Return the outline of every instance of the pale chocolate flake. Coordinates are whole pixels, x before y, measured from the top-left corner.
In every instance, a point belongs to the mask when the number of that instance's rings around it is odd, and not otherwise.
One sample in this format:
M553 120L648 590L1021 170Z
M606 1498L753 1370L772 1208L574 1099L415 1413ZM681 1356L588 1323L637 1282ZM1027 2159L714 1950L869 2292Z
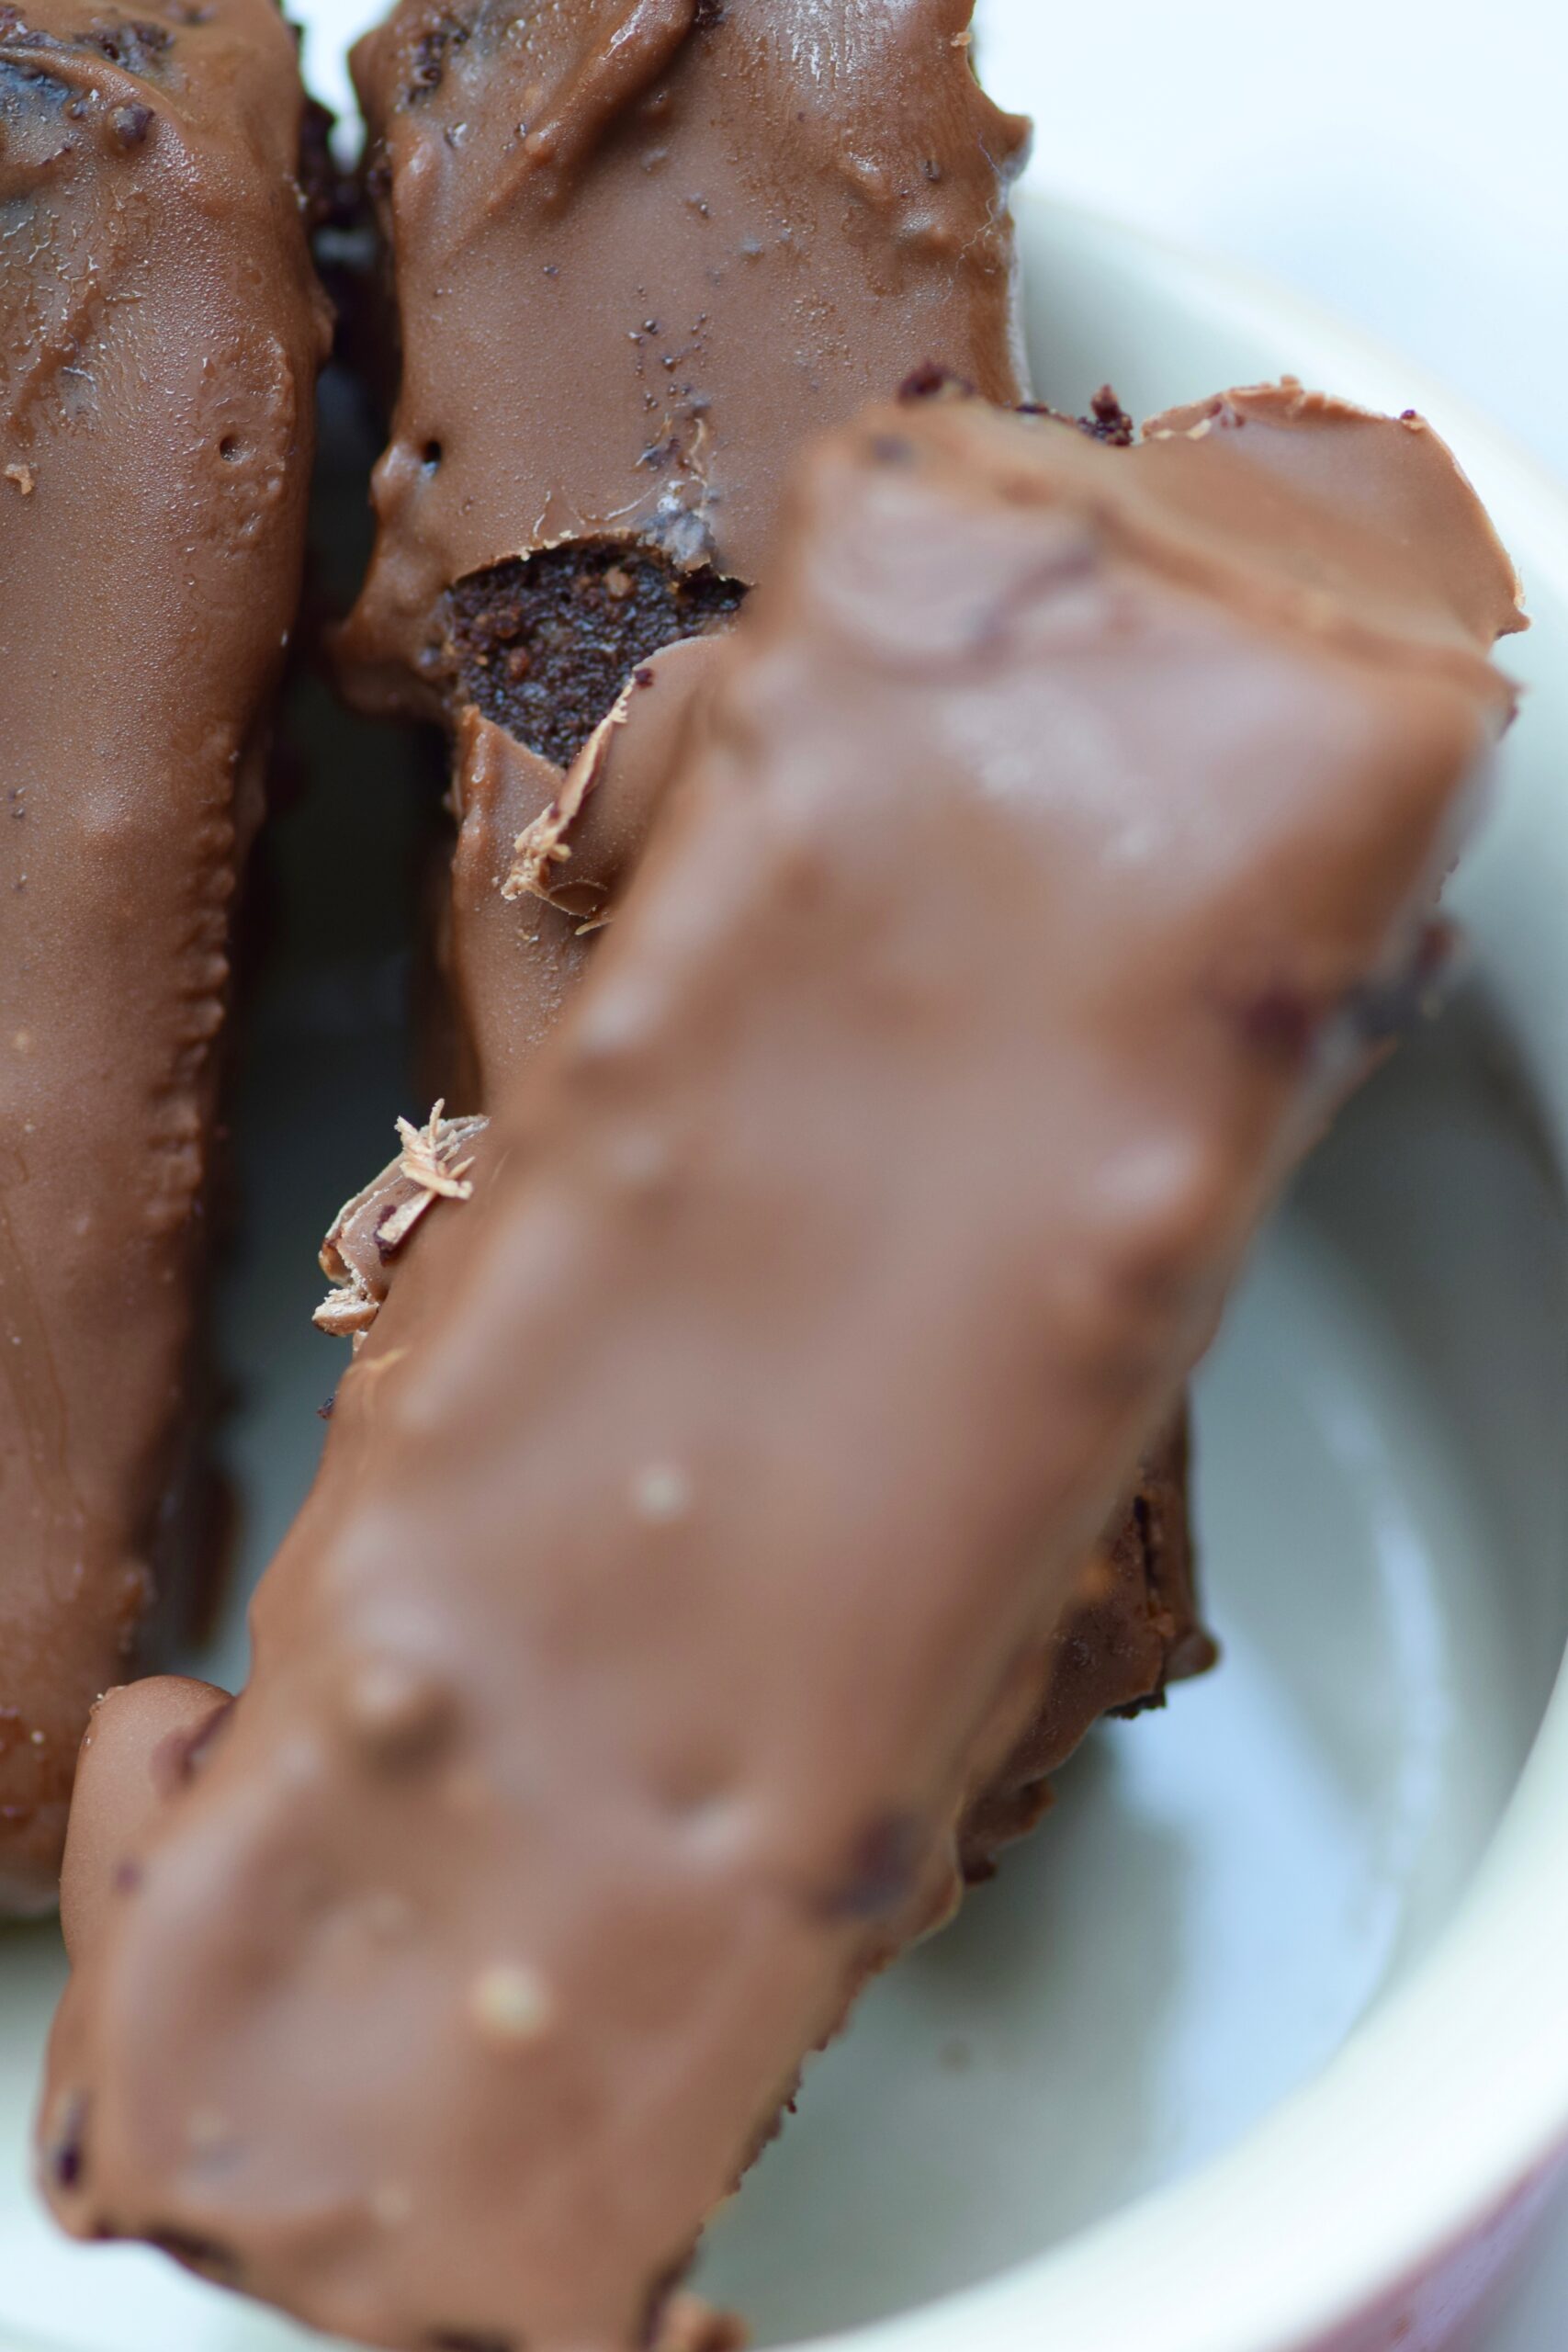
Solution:
M319 1263L334 1286L311 1317L318 1328L333 1335L351 1338L357 1349L375 1320L389 1281L388 1264L436 1199L470 1199L472 1155L463 1156L488 1124L482 1116L446 1119L444 1100L436 1102L423 1127L399 1117L396 1125L401 1147L400 1156L341 1208L322 1243Z

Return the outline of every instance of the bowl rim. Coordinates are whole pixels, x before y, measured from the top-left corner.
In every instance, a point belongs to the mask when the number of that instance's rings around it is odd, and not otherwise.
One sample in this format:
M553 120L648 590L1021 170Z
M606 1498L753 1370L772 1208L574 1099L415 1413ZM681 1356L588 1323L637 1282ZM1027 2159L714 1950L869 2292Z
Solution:
M1234 2148L1035 2257L912 2311L813 2340L822 2352L1308 2352L1431 2273L1515 2209L1522 2221L1568 2151L1568 1983L1559 1956L1568 1946L1568 1663L1564 1664L1519 1781L1457 1912L1407 1980L1388 1993L1322 2072L1254 2126ZM1548 619L1536 637L1568 653L1568 491L1481 413L1375 340L1265 276L1025 186L1014 198L1021 247L1135 284L1157 270L1163 296L1250 345L1262 336L1300 356L1291 371L1392 413L1414 404L1454 444ZM1555 1081L1541 1112L1562 1170L1568 1170L1568 1031L1553 1040L1538 1005L1531 1038L1528 993L1513 989L1512 1016L1525 1025L1529 1064ZM1568 893L1568 797L1534 808L1539 844ZM1568 706L1561 732L1568 767Z

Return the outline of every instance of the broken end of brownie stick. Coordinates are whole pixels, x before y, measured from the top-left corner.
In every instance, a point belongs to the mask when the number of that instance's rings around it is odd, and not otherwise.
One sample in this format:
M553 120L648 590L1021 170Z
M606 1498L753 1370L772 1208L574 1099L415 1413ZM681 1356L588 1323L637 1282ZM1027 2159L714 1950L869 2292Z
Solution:
M1109 449L1057 426L949 402L876 412L818 447L802 472L770 590L739 629L697 752L574 1009L477 1148L470 1204L424 1224L341 1394L321 1479L256 1598L254 1679L134 1856L140 1875L83 1960L57 2023L43 2132L72 2126L75 2162L49 2195L72 2230L146 2235L318 2324L399 2347L464 2337L557 2352L640 2342L702 2227L866 1974L951 1904L969 1792L1028 1734L1038 1660L1091 1544L1196 1358L1372 989L1403 967L1452 853L1477 768L1511 706L1476 624L1445 603L1446 567L1284 484L1262 493L1224 436Z
M458 817L445 964L462 1045L449 1087L464 1110L481 1109L558 1018L605 900L599 850L618 860L614 792L558 830L568 770L662 649L726 627L765 566L783 479L805 440L932 362L1008 402L1027 393L1007 193L1027 131L984 96L970 67L965 0L915 0L881 11L817 0L739 0L728 8L603 0L513 20L441 0L407 0L355 53L376 190L397 288L401 380L389 446L376 472L377 548L364 591L337 641L342 675L363 707L437 718L450 733ZM624 766L655 710L639 697L615 757Z
M759 578L784 473L806 435L891 391L921 361L947 365L997 401L1025 396L1006 187L1021 161L1029 126L999 111L977 86L965 48L969 0L919 0L885 11L818 1L596 0L528 16L405 0L353 55L385 231L395 255L402 373L391 441L377 472L378 549L365 592L341 639L344 668L368 701L443 716L448 697L447 597L501 567L570 542L615 542L661 555L680 571ZM801 322L781 348L779 320Z

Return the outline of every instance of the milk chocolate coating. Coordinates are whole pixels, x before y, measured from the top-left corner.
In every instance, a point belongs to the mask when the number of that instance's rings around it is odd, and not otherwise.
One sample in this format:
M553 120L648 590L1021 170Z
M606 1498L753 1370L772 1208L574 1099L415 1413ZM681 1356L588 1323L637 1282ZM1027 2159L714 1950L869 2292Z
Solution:
M1133 1714L1163 1702L1167 1686L1208 1671L1218 1653L1200 1620L1189 1515L1189 1434L1184 1403L1140 1465L1134 1488L1082 1567L1059 1623L1052 1630L1037 1668L1038 1712L992 1780L972 1797L960 1836L966 1879L990 1876L999 1849L1028 1832L1050 1804L1051 1780L1101 1714ZM424 1130L400 1120L404 1150L340 1209L322 1245L320 1265L333 1285L314 1316L318 1328L363 1346L432 1209L442 1201L471 1198L470 1170L486 1118L446 1120L438 1102ZM132 1735L120 1725L111 1764L100 1762L74 1799L66 1871L80 1881L95 1868L79 1860L80 1849L107 1854L117 1838L131 1843L136 1800L119 1783L148 1777L141 1763L128 1763ZM145 1683L117 1702L150 1724L156 1717Z
M1357 427L1337 487L1310 497L1269 458L1271 434L1348 435L1349 413L1291 394L1128 451L962 402L880 410L828 439L803 469L768 582L734 635L702 741L575 1006L476 1148L471 1202L430 1216L341 1388L322 1476L256 1599L254 1677L142 1839L61 2010L41 2124L51 2200L78 2234L141 2234L325 2327L393 2346L630 2346L864 1973L954 1899L962 1821L1022 1732L1079 1566L1208 1339L1247 1242L1359 1044L1358 1006L1405 964L1460 836L1478 765L1511 703L1483 648L1517 617L1511 571L1439 444L1415 426ZM1410 532L1396 541L1355 518L1408 465Z
M784 472L806 442L930 362L949 368L999 402L1027 396L1006 187L1022 158L1029 126L997 110L977 86L967 52L971 0L592 0L519 12L489 0L407 0L354 54L395 297L401 373L390 444L376 472L376 558L340 647L344 674L364 707L442 719L453 736L457 842L446 956L467 1051L444 1082L459 1112L488 1102L557 1019L583 962L582 904L502 899L516 839L554 800L574 752L661 643L727 625L741 590L764 577ZM639 730L677 698L637 695L618 752L636 763Z
M215 1045L226 1013L231 898L261 808L265 715L299 593L314 375L327 330L308 256L295 174L304 107L292 36L269 0L138 6L33 0L0 10L0 1909L52 1904L75 1751L94 1697L124 1676L154 1575L169 1549L212 1126Z
M207 1683L181 1677L157 1676L116 1690L96 1705L82 1741L60 1890L62 1927L69 1955L85 1953L100 1928L106 1908L135 1878L130 1851L152 1827L157 1813L191 1770L200 1739L231 1703L230 1695Z

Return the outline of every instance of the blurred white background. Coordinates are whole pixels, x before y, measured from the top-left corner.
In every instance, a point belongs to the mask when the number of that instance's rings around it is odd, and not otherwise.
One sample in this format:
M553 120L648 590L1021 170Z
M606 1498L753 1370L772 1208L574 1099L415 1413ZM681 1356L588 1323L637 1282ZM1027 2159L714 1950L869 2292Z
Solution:
M1032 183L1275 275L1408 354L1568 475L1568 10L1565 0L1312 0L1312 6L1183 7L1166 0L979 0L985 79L996 97L1026 89L1037 124Z

